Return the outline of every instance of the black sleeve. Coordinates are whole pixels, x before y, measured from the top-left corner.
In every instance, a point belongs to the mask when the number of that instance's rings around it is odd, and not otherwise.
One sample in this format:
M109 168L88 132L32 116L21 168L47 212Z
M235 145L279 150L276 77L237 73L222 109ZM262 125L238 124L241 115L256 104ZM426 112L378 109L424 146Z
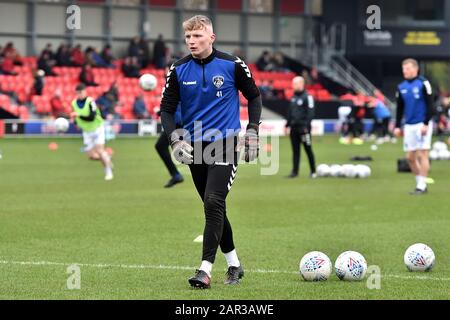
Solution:
M167 136L170 140L171 135L176 128L176 125L174 117L180 98L179 86L175 67L176 66L172 65L167 74L166 83L164 90L163 96L160 107L161 117L161 123L164 130Z
M287 120L285 127L289 127L291 126L292 116L292 101L288 106Z
M180 91L175 67L176 66L172 65L167 74L166 83L160 107L161 113L166 112L172 114L176 112L177 107L180 100Z
M401 126L401 121L403 117L404 109L404 102L399 90L397 90L396 95L397 101L396 118L396 122L395 126L396 128L400 128Z
M312 121L314 117L314 100L313 96L309 95L307 97L307 118L308 126L310 126Z
M81 119L85 121L94 121L95 117L96 117L97 107L95 101L91 101L89 104L89 115L87 116L80 116L80 120Z
M426 117L423 123L427 126L429 121L430 121L434 114L434 102L433 98L432 89L430 82L426 79L423 83L423 92L425 99L427 109L426 112Z
M249 123L259 125L260 121L261 114L262 108L262 103L261 96L258 96L248 102L248 107Z
M172 144L172 134L176 129L176 125L174 117L174 115L168 112L162 111L161 114L161 123L163 127L164 131L169 139L170 144Z
M303 128L308 128L311 126L311 122L314 117L314 100L312 96L307 94L305 94L302 98L302 105L300 106L301 110L301 115L299 119L298 118L299 125Z
M238 90L242 92L243 95L249 102L259 96L260 96L259 90L255 83L251 73L248 67L242 59L236 57L235 64L235 83Z

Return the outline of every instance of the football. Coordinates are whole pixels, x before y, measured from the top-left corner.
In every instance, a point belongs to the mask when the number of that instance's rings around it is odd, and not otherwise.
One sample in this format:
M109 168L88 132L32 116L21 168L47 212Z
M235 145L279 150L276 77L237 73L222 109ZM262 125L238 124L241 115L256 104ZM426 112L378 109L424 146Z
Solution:
M155 89L157 85L157 81L156 77L152 74L143 74L139 79L139 84L142 89L146 91L150 91Z
M342 166L342 172L344 177L353 178L357 175L356 174L355 166L351 164L345 164L343 165Z
M363 279L366 273L367 269L367 263L364 257L360 253L353 251L345 251L336 259L335 266L335 271L337 276L340 280L349 281L359 281Z
M330 176L334 177L338 177L342 176L342 166L337 164L334 164L330 166Z
M404 255L404 262L406 266L409 271L430 271L433 267L435 263L435 255L433 251L430 247L425 244L417 243L410 246L406 251Z
M69 122L66 118L58 117L54 122L54 124L56 131L61 132L66 132L69 128L70 123Z
M301 260L299 266L301 275L305 281L323 281L328 279L331 273L332 267L331 261L327 255L321 252L317 251L313 251L304 255Z
M441 141L437 141L433 143L432 148L434 150L440 151L441 150L448 150L448 147L446 143Z
M438 153L438 158L441 160L448 160L450 157L450 153L449 151L445 149L440 149L442 150L438 150L437 155Z
M371 170L369 166L365 165L363 165L359 164L355 166L355 176L359 178L366 178L370 176L371 174Z
M430 150L429 155L430 160L438 160L439 158L439 152L437 150L433 149L434 150Z
M330 167L326 164L321 164L317 166L316 170L319 177L325 177L329 175L330 173Z

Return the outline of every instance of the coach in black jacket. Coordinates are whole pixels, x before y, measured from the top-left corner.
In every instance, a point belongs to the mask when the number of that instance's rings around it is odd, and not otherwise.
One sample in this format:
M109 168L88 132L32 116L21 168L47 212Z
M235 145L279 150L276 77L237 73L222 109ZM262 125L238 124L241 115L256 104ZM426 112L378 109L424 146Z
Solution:
M313 97L308 94L304 89L305 80L299 75L292 80L292 87L294 90L294 95L291 100L286 127L290 127L290 136L293 152L293 169L288 178L293 178L297 177L299 173L300 153L300 143L302 143L304 147L308 157L310 168L310 178L316 178L315 161L312 149L311 132L311 122L314 116L314 102Z

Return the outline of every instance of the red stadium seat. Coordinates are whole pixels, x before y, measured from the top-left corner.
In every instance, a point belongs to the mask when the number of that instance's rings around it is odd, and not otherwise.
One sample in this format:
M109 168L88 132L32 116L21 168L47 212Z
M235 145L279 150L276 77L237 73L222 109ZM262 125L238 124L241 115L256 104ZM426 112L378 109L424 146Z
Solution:
M286 88L284 91L285 95L285 97L288 101L289 100L293 97L294 91L294 90L290 88Z
M27 107L25 106L19 106L19 115L20 119L24 120L28 120L29 118L29 112Z
M35 105L37 113L46 114L51 112L50 101L49 103L49 98L44 96L40 96L34 95L31 100L34 105Z
M10 105L8 109L7 110L12 114L16 116L19 116L19 107L16 105Z
M0 107L2 107L6 110L8 110L10 106L10 98L6 95L0 94Z

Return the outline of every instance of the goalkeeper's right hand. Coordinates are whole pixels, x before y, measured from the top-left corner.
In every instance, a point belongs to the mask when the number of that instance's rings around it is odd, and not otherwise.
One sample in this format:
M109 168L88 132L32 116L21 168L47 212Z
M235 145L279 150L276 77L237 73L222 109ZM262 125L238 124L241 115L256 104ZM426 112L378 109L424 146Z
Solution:
M190 144L183 140L178 140L172 143L173 154L176 160L180 162L180 163L187 164L187 165L192 164L193 160L193 156L192 154L193 148Z

